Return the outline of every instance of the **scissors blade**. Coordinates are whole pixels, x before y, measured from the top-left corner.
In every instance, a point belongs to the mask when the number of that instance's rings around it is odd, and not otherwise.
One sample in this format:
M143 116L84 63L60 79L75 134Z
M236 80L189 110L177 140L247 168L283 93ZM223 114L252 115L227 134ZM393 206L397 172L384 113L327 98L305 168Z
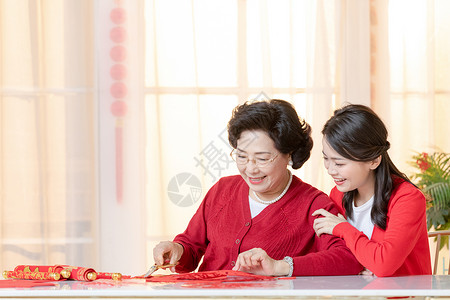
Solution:
M143 277L146 278L148 277L158 269L158 267L155 263L155 265L151 266L147 272Z

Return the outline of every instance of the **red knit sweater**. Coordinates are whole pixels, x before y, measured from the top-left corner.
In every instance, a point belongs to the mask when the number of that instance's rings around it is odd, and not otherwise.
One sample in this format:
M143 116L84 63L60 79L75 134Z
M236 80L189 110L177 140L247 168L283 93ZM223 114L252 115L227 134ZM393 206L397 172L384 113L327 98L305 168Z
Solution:
M333 229L333 234L344 239L347 245L364 266L378 276L397 276L431 274L431 264L426 221L426 205L425 198L419 189L397 177L394 182L395 188L388 203L387 224L386 231L375 226L370 240L361 232L347 222L339 224ZM330 194L331 199L338 205L341 214L345 215L342 205L343 194L334 187Z
M176 236L174 241L183 245L184 253L176 268L177 272L189 272L195 270L203 256L203 261L198 271L221 270L228 270L232 268L239 253L258 247L266 251L271 258L279 260L286 256L294 257L294 276L307 275L345 275L358 274L363 268L345 245L343 240L331 235L324 235L317 237L313 229L313 222L315 218L310 215L320 207L337 214L336 207L325 194L294 176L288 192L278 201L265 208L262 212L252 219L249 206L249 187L241 176L229 176L221 179L210 189L197 211L191 220L185 232Z

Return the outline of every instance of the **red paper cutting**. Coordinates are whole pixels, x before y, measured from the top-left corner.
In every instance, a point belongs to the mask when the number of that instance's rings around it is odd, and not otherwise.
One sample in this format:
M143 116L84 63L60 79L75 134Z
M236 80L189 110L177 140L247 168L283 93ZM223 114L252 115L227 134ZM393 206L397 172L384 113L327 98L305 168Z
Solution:
M56 283L48 281L36 280L0 280L0 288L25 288L41 286L54 286L57 284Z
M181 287L186 288L199 289L214 289L221 288L232 289L253 288L257 287L262 288L273 288L278 286L279 284L276 280L269 283L267 282L256 281L248 282L250 281L242 282L210 281L206 282L200 281L194 281L192 282L186 282L182 283Z
M166 275L158 276L152 276L145 281L150 282L192 282L196 281L200 282L228 282L247 281L276 280L276 278L270 276L256 275L244 272L239 271L225 270L219 270L217 271L206 271L193 273L179 274Z

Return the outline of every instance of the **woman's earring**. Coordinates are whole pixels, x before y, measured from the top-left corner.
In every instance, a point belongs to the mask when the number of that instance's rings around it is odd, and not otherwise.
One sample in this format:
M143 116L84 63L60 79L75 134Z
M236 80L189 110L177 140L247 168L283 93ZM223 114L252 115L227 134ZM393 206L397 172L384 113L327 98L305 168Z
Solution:
M290 159L288 163L288 165L292 167L293 163L292 159Z

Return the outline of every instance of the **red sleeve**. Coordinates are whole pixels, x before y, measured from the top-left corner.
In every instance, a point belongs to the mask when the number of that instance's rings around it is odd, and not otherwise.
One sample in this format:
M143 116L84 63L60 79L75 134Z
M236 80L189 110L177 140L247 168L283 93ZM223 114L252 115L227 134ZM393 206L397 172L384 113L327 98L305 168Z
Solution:
M294 270L293 275L298 276L331 275L354 275L359 273L363 268L346 245L344 241L336 236L324 234L319 237L315 235L313 241L315 250L303 256L294 257ZM337 214L337 208L329 199L326 195L317 198L312 204L308 214L309 218L307 221L309 226L313 226L314 219L318 217L312 217L312 213L317 209L322 208L334 214Z
M404 263L406 258L411 252L420 236L418 233L423 225L423 220L426 208L424 195L411 184L404 182L396 189L392 195L389 203L387 227L382 241L369 240L364 234L348 223L341 223L334 228L333 234L343 238L350 249L364 266L378 276L391 276Z
M178 263L175 270L179 273L182 273L194 271L197 267L206 250L208 244L207 233L207 214L210 203L216 196L217 184L209 190L198 209L190 221L185 231L175 237L173 241L182 245L184 249L183 254Z
M342 204L343 193L339 192L335 186L331 191L330 193L330 197L331 199L336 205L338 209L339 213L346 217L345 211Z

